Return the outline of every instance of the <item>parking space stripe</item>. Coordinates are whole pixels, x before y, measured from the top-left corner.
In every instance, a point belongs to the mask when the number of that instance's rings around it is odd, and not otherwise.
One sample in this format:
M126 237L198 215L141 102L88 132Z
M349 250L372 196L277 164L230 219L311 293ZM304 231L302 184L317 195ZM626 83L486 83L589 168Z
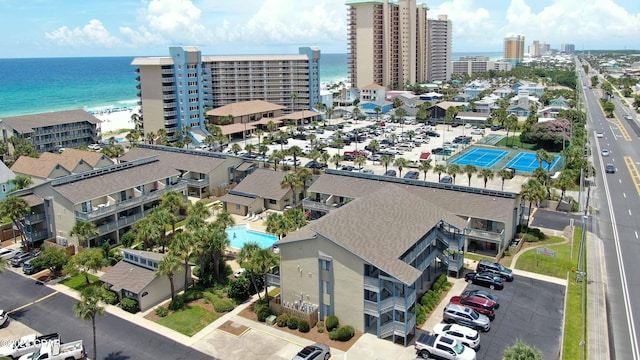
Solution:
M639 196L640 194L640 173L637 168L632 158L628 156L625 156L624 159L626 165L631 175L632 180L635 186Z

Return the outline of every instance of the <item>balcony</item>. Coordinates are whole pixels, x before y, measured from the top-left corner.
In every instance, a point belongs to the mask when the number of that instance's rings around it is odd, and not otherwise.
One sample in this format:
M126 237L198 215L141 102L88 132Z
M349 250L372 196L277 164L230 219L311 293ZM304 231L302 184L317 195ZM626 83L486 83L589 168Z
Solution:
M466 237L482 240L498 243L501 243L504 239L504 229L499 232L482 230L479 229L465 228L463 233L468 236Z
M168 108L174 108L178 105L174 102L166 102L168 103L163 103L163 108L167 109Z
M163 69L162 70L162 74L174 74L174 70L172 68L166 69L167 68Z
M176 95L174 94L169 94L167 95L163 95L163 100L172 100L176 99Z
M101 225L96 228L102 236L103 235L112 232L119 229L130 225L142 219L150 213L152 210L151 208L143 213L138 213L131 216L122 216L117 220L108 222Z
M379 279L374 277L366 276L364 278L364 289L367 290L375 292L379 292L380 291L379 284Z
M85 221L91 221L106 216L111 215L117 212L127 210L136 206L139 206L145 203L157 200L168 191L175 191L180 192L187 189L187 183L182 181L175 185L167 186L162 190L156 191L137 197L119 202L109 206L105 206L94 211L87 212L77 211L75 213L76 220Z
M140 81L141 79L141 77L140 76L136 76L135 79L136 81Z
M203 188L208 186L209 184L209 179L192 179L184 178L181 180L187 183L189 187Z
M415 317L413 315L409 321L405 323L397 321L393 321L386 324L380 327L378 337L382 338L386 338L392 335L400 336L405 337L410 334L413 330L415 326Z
M48 238L48 232L44 230L30 231L25 230L25 236L28 242L34 242L42 240Z
M162 80L163 83L171 83L175 82L175 77L163 77Z
M267 285L270 286L280 287L280 276L278 275L271 274L267 274Z
M41 222L45 220L46 218L44 214L42 213L38 214L32 214L24 218L24 224L27 225L33 225Z

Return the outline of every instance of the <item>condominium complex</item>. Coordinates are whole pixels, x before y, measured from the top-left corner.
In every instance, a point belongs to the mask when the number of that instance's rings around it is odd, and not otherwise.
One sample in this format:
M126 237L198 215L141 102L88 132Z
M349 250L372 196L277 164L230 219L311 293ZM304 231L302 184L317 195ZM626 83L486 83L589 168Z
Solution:
M431 19L428 20L428 52L427 63L428 71L427 82L440 81L449 81L452 73L451 63L452 35L452 24L446 15L439 15L437 20Z
M390 89L400 88L407 84L413 84L427 81L428 74L427 45L427 4L417 4L415 0L347 0L348 12L348 44L350 80L353 87L362 87L372 84L380 85Z
M575 51L575 45L573 44L562 44L560 48L560 51L566 54L573 54Z
M301 47L298 54L284 55L202 56L198 48L192 46L170 47L170 57L154 57L134 58L132 65L137 66L138 94L143 120L143 133L156 133L162 129L167 133L170 141L179 139L184 129L189 129L191 137L197 144L207 135L205 109L214 108L241 101L262 100L284 106L291 112L313 108L320 98L319 62L320 50L315 47Z
M474 73L479 73L486 72L490 70L505 71L509 71L512 67L510 63L502 61L491 61L489 57L479 56L469 56L465 57L460 57L459 60L451 62L452 70L452 74L461 75L470 75Z
M514 66L522 62L524 55L524 42L525 40L524 35L518 35L516 34L505 37L504 42L504 60L510 63Z
M551 49L550 44L549 44L535 40L529 48L528 54L533 57L538 57L551 54Z

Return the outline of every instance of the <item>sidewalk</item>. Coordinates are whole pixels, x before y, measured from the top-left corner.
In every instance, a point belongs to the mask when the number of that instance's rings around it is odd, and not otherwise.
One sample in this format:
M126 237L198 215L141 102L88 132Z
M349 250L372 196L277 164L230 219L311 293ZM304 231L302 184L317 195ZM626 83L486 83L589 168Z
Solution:
M610 352L609 347L608 328L606 306L606 294L604 272L604 246L602 240L593 233L588 232L586 241L587 253L587 316L587 357L590 359L604 359L609 358Z

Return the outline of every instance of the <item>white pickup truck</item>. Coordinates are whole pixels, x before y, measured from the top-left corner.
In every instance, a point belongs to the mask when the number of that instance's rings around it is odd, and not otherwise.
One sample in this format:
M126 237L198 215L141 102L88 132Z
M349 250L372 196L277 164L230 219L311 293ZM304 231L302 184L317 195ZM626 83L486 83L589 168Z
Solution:
M21 357L22 355L34 352L49 341L57 340L59 341L60 337L58 333L51 333L53 334L42 335L32 334L24 336L19 339L11 341L2 341L3 346L0 349L0 357L10 357L16 359Z
M41 360L45 359L50 360L74 360L84 359L86 355L82 340L61 344L60 340L54 340L47 343L34 352L22 356L18 360Z
M476 352L470 348L465 346L456 340L442 335L437 335L421 334L416 341L415 346L417 355L425 359L433 357L440 359L453 360L476 360Z

